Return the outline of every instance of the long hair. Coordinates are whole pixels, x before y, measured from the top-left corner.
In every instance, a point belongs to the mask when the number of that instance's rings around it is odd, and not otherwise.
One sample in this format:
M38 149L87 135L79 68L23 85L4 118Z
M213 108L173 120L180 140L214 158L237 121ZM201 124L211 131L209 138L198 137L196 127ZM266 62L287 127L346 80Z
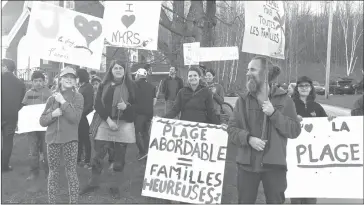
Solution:
M311 102L315 101L316 96L316 92L314 87L312 83L309 82L311 89L311 90L308 96L307 97L306 101L313 101ZM294 89L294 91L292 95L292 98L296 100L300 99L300 95L298 89L298 81ZM302 82L304 82L303 80Z
M114 77L112 73L112 70L113 68L116 64L122 66L124 69L124 74L123 79L128 90L130 95L131 95L132 99L135 99L135 94L134 83L131 78L131 74L130 73L126 67L125 63L119 60L112 60L110 63L110 65L102 81L101 85L104 86L109 83L113 81L114 81Z

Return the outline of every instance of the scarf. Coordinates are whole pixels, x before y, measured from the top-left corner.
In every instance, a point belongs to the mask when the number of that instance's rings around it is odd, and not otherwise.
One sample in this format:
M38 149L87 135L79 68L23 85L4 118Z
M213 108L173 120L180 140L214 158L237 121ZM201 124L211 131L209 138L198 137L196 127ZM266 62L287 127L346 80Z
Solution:
M122 114L122 111L117 109L117 104L123 102L127 105L130 104L129 101L129 94L128 89L125 83L125 82L124 78L121 82L110 82L105 85L103 89L102 96L102 98L101 98L103 106L105 107L104 99L105 99L106 94L110 88L110 86L116 87L115 88L113 95L113 99L111 113L111 117L115 117L119 115L117 114Z

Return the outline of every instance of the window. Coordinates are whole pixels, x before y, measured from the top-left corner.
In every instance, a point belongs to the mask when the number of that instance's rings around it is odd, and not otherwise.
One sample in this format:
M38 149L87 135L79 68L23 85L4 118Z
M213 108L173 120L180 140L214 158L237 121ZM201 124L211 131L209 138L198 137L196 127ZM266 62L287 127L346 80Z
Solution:
M42 60L43 62L43 64L49 64L49 61L47 60Z
M73 1L67 1L63 2L65 3L65 8L67 8L73 10L75 9L75 2Z

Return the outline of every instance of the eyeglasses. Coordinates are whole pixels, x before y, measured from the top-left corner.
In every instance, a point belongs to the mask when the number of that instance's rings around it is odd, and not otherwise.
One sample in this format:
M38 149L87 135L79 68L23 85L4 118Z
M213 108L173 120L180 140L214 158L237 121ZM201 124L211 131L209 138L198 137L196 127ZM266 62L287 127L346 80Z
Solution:
M301 84L297 86L300 88L307 88L312 87L308 84Z

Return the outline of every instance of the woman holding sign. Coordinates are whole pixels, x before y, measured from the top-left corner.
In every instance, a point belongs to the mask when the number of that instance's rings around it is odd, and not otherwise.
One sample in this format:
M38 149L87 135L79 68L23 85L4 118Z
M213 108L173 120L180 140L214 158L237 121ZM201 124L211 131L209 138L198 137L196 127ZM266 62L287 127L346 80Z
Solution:
M188 71L188 85L180 90L177 95L175 102L171 111L167 113L164 117L172 119L176 117L180 112L181 114L180 120L213 124L220 124L220 121L218 119L214 110L214 104L212 92L206 87L200 84L201 72L200 68L192 67Z
M297 85L294 89L292 96L293 101L294 101L297 113L297 116L301 122L303 117L328 117L325 111L321 105L315 101L316 93L311 79L306 76L302 76L297 80ZM316 198L291 198L291 204L316 204L317 200ZM328 119L330 120L333 118L331 117Z
M60 76L56 90L52 96L48 98L45 109L40 119L40 125L47 128L45 138L46 138L48 158L49 173L48 180L48 195L49 203L54 204L56 201L56 194L60 193L57 189L59 185L59 181L61 158L61 154L63 151L64 160L66 164L65 168L68 181L70 199L70 203L77 203L78 201L79 182L76 170L77 165L78 143L78 127L82 114L84 102L83 96L75 90L76 82L76 71L70 67L66 67L61 71Z
M124 63L118 60L110 62L111 63L102 83L99 85L95 101L95 116L91 125L91 139L94 139L94 148L96 153L92 161L92 176L87 186L82 190L80 194L90 193L99 187L99 179L103 168L102 163L109 148L114 150L113 177L115 177L112 181L113 183L109 190L113 198L119 198L120 195L118 186L125 163L125 157L128 144L136 142L135 136L134 119L135 90L134 85Z

